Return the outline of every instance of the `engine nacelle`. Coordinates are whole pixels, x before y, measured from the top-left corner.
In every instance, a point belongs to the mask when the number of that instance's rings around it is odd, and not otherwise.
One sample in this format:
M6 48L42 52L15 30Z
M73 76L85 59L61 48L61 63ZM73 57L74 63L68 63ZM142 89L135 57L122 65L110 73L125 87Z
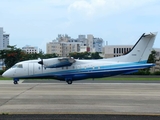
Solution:
M50 59L44 59L38 62L39 64L44 65L45 68L55 68L67 66L70 66L76 61L72 58L52 58Z

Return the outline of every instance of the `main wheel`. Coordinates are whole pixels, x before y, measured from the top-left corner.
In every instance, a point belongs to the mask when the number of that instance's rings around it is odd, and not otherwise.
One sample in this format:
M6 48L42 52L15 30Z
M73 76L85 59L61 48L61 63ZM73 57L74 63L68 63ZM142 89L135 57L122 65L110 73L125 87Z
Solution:
M67 82L68 84L72 84L72 80L68 80Z
M13 82L14 84L18 84L18 82L16 81Z

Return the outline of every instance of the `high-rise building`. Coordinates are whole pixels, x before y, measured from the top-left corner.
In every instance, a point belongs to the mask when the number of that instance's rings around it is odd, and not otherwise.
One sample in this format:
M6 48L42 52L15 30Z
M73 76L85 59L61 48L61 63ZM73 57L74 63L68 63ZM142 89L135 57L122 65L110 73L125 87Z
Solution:
M9 34L4 34L3 27L0 27L0 50L7 49L7 47L9 44Z
M8 47L9 43L9 34L3 34L3 49L6 49Z
M0 50L4 49L3 48L3 29L4 28L0 27Z

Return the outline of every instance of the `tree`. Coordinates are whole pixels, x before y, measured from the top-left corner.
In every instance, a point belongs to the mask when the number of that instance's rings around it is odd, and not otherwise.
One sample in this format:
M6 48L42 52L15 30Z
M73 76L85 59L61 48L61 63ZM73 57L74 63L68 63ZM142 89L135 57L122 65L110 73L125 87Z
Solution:
M94 52L96 53L91 53L91 58L94 59L102 59L102 58L99 54L98 52Z
M155 63L156 61L156 51L154 50L150 52L152 53L150 54L147 62L148 63Z
M156 51L154 50L150 52L152 53L150 54L148 59L147 62L148 63L155 63L156 61ZM134 74L145 75L149 75L150 73L150 68L147 68L140 70L136 73Z
M74 58L77 59L102 59L102 57L100 57L98 52L93 53L87 52L83 52L79 53L75 52L74 53L70 53L69 55Z
M59 56L54 53L52 54L44 54L44 57L42 57L46 59L49 58L54 58Z
M25 54L21 49L17 48L15 47L17 46L8 46L8 49L2 50L0 52L0 59L3 59L5 64L6 68L7 69L11 67L16 63L23 60L22 58L25 58L23 57Z
M42 59L53 58L58 56L54 53L52 54L44 54L43 52L31 54L27 54L26 52L19 48L16 48L16 46L8 46L8 49L2 50L0 50L0 59L2 59L4 61L6 68L7 69L11 67L18 62L26 60L31 60L40 58Z

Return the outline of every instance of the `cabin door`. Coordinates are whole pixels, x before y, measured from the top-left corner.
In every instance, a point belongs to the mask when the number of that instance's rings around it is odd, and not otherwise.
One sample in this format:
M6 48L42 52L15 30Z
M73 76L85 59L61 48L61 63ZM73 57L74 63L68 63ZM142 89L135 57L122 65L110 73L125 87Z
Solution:
M29 67L28 71L28 75L33 75L34 73L34 64L32 63L28 63L28 69Z

